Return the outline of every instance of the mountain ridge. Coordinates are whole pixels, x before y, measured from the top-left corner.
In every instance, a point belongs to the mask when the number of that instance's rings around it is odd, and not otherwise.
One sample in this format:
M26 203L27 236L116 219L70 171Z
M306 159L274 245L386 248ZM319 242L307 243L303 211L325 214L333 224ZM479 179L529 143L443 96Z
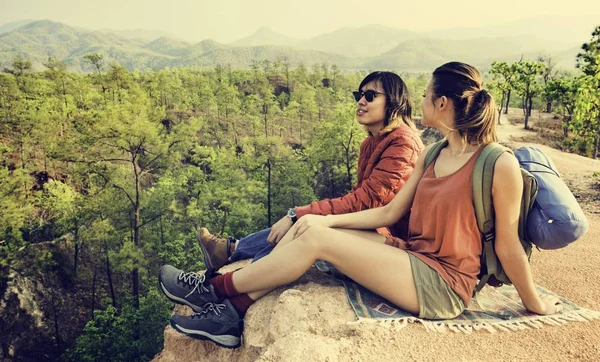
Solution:
M261 28L250 36L227 45L210 39L192 43L167 36L163 36L147 42L140 38L129 38L110 32L77 28L48 20L38 20L24 25L0 35L0 67L9 65L17 54L33 61L34 69L44 69L42 65L50 55L64 61L74 71L91 71L82 58L84 54L95 52L103 53L106 63L115 61L130 69L154 69L179 66L213 66L217 64L230 64L235 67L248 68L252 62L267 59L273 61L281 57L286 57L291 65L322 63L335 64L340 68L349 70L398 69L411 72L428 71L445 61L462 60L481 67L488 67L492 60L514 61L523 56L529 59L535 59L539 53L549 53L558 57L560 66L573 67L579 47L576 43L567 46L535 36L508 36L492 38L483 36L476 38L447 40L424 35L420 33L374 24L357 27L346 27L302 41L284 35L266 27ZM265 45L261 41L269 42L271 38L277 44Z

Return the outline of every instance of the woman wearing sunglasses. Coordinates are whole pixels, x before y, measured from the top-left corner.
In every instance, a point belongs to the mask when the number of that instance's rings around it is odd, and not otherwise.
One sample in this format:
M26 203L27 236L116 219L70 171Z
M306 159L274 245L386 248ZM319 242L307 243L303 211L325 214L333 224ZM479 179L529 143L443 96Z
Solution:
M408 180L424 147L411 118L412 108L407 86L396 73L379 71L366 76L353 94L356 101L356 121L365 127L368 135L360 147L357 182L349 193L339 198L322 200L290 210L289 214L269 229L258 232L236 242L236 247L230 249L228 240L209 237L200 240L204 250L205 263L209 269L218 269L228 262L250 258L257 260L269 254L274 248L268 245L279 243L297 219L301 220L309 214L320 215L344 214L386 205ZM216 296L213 287L203 287L206 277L191 273L186 273L171 266L162 266L159 277L162 290L172 301L190 306L197 312L206 311L205 304L211 302L219 302L221 298ZM175 316L171 322L178 330L198 338L212 340L221 345L231 347L239 345L241 329L206 331L206 319ZM245 295L226 303L226 311L218 310L221 315L231 315L237 324L258 295ZM378 235L384 239L393 235L405 238L408 230L408 217L390 227L377 228ZM369 232L345 231L354 235L367 235L366 240L372 238ZM218 317L214 312L203 312L202 316L213 318ZM293 236L288 233L288 240Z
M354 95L356 102L356 120L364 126L368 134L360 149L357 182L348 194L338 198L317 201L305 206L298 206L289 210L288 215L284 216L270 228L249 235L238 240L221 238L211 235L205 228L201 228L198 236L207 269L219 269L227 263L252 258L258 260L271 252L275 244L279 242L292 226L294 221L308 214L324 215L349 213L383 205L389 202L407 180L423 147L422 143L411 119L412 108L406 85L397 74L389 72L375 72L368 75L361 83ZM407 230L408 220L404 219L393 229L395 235L404 235ZM387 227L379 230L389 236Z

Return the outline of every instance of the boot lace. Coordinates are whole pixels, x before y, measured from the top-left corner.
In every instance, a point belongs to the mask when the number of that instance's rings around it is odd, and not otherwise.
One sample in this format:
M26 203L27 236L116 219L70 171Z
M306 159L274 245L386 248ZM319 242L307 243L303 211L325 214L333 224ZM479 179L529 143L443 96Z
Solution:
M192 318L205 318L210 314L214 314L218 316L222 316L222 311L226 309L228 307L224 304L220 304L209 302L202 307L201 311L196 313L192 315Z
M189 286L193 286L193 289L185 296L186 298L197 290L200 294L209 292L209 289L203 284L206 280L206 274L200 275L193 272L181 272L178 276L178 280L188 285Z

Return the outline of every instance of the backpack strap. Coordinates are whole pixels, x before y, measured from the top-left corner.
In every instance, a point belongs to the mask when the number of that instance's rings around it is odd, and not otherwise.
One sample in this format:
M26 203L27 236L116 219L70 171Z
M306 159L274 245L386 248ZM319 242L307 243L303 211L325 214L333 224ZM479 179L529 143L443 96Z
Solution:
M492 186L495 163L502 153L511 151L497 143L493 143L485 146L477 158L474 168L472 179L473 202L478 226L483 238L483 251L487 271L486 275L481 278L475 289L475 293L479 292L485 285L490 277L498 271L498 266L493 243L495 237L494 222L494 214L492 198Z
M424 164L424 171L428 168L430 164L434 162L437 158L442 149L448 145L448 141L446 139L442 139L434 144L429 150L427 154L425 155Z

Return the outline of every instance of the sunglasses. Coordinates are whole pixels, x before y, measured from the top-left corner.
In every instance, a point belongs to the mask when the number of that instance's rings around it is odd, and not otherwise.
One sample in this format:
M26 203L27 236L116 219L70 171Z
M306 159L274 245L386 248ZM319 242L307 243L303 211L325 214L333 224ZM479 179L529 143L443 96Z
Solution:
M356 91L352 92L354 97L357 103L363 96L364 96L367 102L371 102L373 101L375 96L379 94L386 94L372 90L367 90L365 91Z

